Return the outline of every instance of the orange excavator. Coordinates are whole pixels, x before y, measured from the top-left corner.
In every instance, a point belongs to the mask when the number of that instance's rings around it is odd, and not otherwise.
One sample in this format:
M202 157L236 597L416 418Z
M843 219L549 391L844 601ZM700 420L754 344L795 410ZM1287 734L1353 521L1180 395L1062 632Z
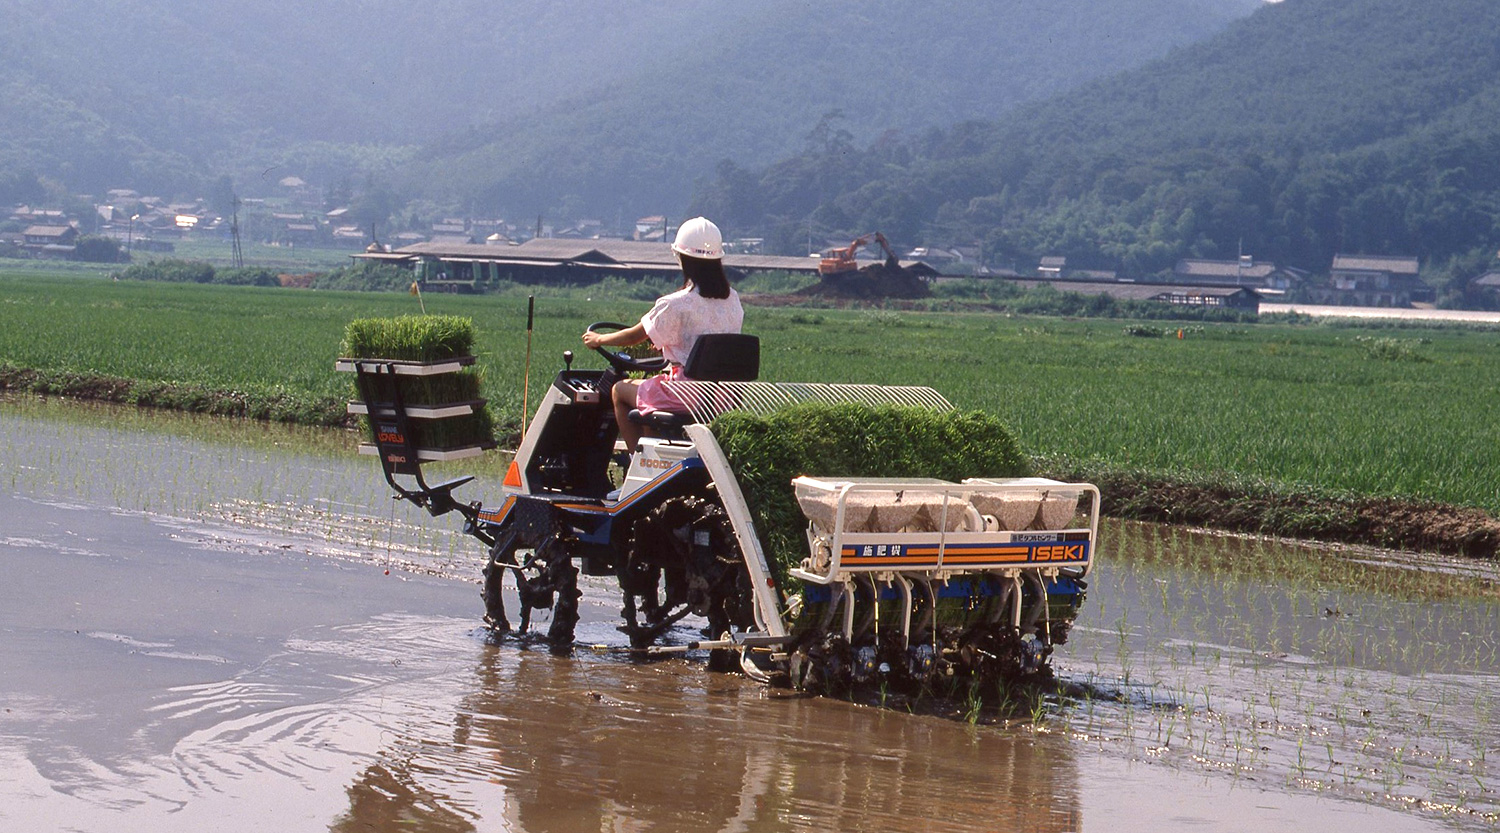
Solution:
M819 267L819 274L825 276L856 270L855 253L860 247L869 243L872 239L879 244L886 256L885 267L890 268L899 268L899 261L882 232L877 231L857 238L846 248L835 251L832 255L821 259Z

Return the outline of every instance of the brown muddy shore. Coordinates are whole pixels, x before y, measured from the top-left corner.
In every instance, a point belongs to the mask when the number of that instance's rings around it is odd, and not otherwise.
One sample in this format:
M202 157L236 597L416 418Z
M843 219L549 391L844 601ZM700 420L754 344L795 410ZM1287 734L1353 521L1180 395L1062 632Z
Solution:
M1110 517L1253 533L1288 538L1490 558L1500 553L1500 520L1479 508L1407 498L1323 491L1228 475L1166 474L1049 457L1036 459L1037 473L1062 480L1094 482L1103 494L1102 514ZM15 392L305 425L355 428L355 418L344 412L343 401L299 401L289 397L258 398L251 394L93 374L33 370L0 363L0 392Z

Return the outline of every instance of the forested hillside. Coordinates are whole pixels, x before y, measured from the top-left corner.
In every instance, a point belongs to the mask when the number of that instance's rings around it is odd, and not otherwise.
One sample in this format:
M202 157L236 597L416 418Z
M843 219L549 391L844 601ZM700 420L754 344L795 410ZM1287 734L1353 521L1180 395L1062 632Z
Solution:
M719 161L756 166L846 132L851 142L908 134L973 118L992 118L1014 107L1163 54L1174 46L1203 37L1257 6L1260 0L1066 0L1062 2L931 0L895 0L877 5L859 0L764 0L742 5L736 19L701 32L675 29L673 61L667 71L643 70L614 80L604 88L563 100L532 115L504 120L424 149L425 177L451 191L468 191L478 204L504 206L572 203L608 210L609 205L680 205L695 179L710 177Z
M598 209L670 200L680 206L695 178L709 176L721 157L756 165L799 150L824 112L843 110L841 126L862 142L889 128L914 129L987 115L1149 59L1213 32L1258 5L1258 0L999 0L986 4L765 0L733 4L663 4L637 0L583 0L579 2L440 0L415 6L395 0L258 1L244 4L178 4L157 0L10 0L0 37L0 201L37 191L37 176L71 192L121 185L154 192L189 190L229 173L243 192L290 173L315 181L374 175L404 192L524 212L566 203Z
M1073 264L1117 268L1138 276L1169 268L1179 256L1233 256L1238 250L1308 268L1324 270L1335 251L1417 254L1434 264L1468 252L1476 263L1500 241L1500 5L1488 0L1440 0L1416 5L1400 0L1285 0L1234 24L1220 35L1145 66L1021 109L995 122L966 124L905 141L823 147L754 172L729 168L699 190L696 208L772 234L789 250L805 239L806 229L853 231L877 228L908 244L982 241L995 262L1064 253Z
M23 171L53 178L76 190L112 185L165 193L229 172L252 192L256 183L243 181L272 167L315 181L372 169L389 178L409 154L408 146L547 102L606 78L654 65L670 20L695 25L714 16L709 8L670 8L643 0L588 0L564 5L528 0L499 5L471 0L436 0L416 6L396 0L262 0L240 4L184 4L153 0L10 0L0 40L0 189L6 172Z

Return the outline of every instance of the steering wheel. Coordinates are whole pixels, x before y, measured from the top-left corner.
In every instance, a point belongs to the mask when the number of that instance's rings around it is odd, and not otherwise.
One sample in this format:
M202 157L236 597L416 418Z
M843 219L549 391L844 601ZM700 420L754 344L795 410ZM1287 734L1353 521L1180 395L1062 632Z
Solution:
M601 346L594 348L617 372L624 373L632 372L655 373L665 370L667 366L667 360L661 356L635 358L623 352L607 350ZM587 328L587 332L600 332L602 327L605 331L611 332L628 329L628 325L612 322L596 322Z

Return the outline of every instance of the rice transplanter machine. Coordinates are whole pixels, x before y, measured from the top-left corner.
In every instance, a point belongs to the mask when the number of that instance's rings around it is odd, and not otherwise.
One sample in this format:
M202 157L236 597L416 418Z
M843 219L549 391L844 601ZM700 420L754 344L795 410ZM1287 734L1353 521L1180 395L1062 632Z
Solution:
M395 378L458 371L468 359L427 364L379 359L339 359L337 368L355 373L361 397L349 409L368 416L371 438L360 450L377 456L395 494L439 516L456 511L466 532L486 545L483 593L486 623L498 634L532 633L534 611L551 610L546 636L557 649L571 649L579 611L579 574L615 577L621 596L621 629L634 649L649 652L708 649L713 664L810 690L830 690L871 682L924 685L939 677L1012 678L1042 669L1052 649L1063 642L1082 602L1096 552L1100 493L1094 485L1037 478L940 480L803 476L790 483L805 517L806 556L779 573L768 560L735 472L709 425L729 410L765 415L803 402L850 402L947 410L953 407L932 388L759 382L759 347L754 335L701 337L685 369L690 380L665 383L685 405L684 413L631 414L652 432L633 450L619 447L609 387L626 373L660 371L663 362L601 349L605 370L573 369L571 350L540 402L493 503L461 502L452 493L473 478L429 485L421 465L483 453L484 447L436 448L414 444L413 423L443 419L484 403L413 407L403 404ZM517 591L518 621L512 625L502 592L507 575Z

